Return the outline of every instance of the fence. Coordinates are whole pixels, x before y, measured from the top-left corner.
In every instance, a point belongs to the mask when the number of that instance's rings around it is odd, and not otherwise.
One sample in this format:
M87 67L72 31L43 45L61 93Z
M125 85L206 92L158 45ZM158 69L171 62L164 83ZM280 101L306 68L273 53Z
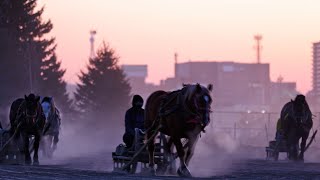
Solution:
M211 120L210 128L213 133L217 135L221 135L228 136L237 142L244 145L253 146L265 146L267 143L275 138L276 128L276 123L280 116L280 112L268 112L264 111L258 112L250 112L252 111L244 112L220 111L214 111L212 115ZM310 136L313 134L314 130L319 128L320 123L320 112L317 112L313 119L314 125L312 131L310 132Z

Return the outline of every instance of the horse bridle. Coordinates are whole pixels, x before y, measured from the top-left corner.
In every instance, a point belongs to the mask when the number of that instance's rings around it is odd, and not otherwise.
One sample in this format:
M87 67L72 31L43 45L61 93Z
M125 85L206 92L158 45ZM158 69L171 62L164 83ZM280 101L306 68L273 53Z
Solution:
M34 115L32 115L28 114L28 110L26 108L24 115L25 113L26 118L29 119L27 118L32 119L32 122L35 123L36 121L35 120L38 114L37 110Z
M191 113L198 117L202 117L203 115L198 111L202 112L205 112L205 117L202 118L206 120L205 121L201 120L200 123L203 128L208 125L210 121L207 119L209 119L208 115L211 111L212 112L210 108L209 103L210 100L208 95L200 95L203 96L205 103L205 107L203 108L204 107L199 107L199 106L196 99L194 101L194 107L196 108L196 112L193 112Z
M305 108L306 108L304 104L302 104L303 108L302 106L302 116L299 116L297 115L295 110L294 109L293 107L294 112L293 110L294 118L297 122L298 123L302 123L300 124L306 123L308 117L306 117L307 115L306 111L305 113Z

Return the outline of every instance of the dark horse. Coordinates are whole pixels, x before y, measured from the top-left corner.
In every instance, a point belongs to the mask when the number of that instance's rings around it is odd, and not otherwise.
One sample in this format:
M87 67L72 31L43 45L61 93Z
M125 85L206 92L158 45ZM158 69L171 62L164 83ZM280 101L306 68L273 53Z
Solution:
M160 132L170 136L169 142L169 146L173 144L175 145L180 161L180 166L177 173L181 176L191 176L191 175L187 167L193 155L195 145L201 132L210 121L210 108L212 101L210 94L212 90L212 85L210 85L206 88L198 84L193 85L185 85L181 90L173 91L174 92L157 91L151 94L147 100L145 108L145 127L147 130L147 138L153 139L148 145L149 157L149 167L152 174L155 174L154 163L154 136L158 128ZM188 139L187 147L188 149L186 155L180 138L184 138ZM171 147L165 147L169 150Z
M34 135L35 139L34 146L34 151L33 164L38 166L39 162L38 157L38 152L40 140L43 130L45 123L45 116L42 109L40 102L39 103L40 97L34 95L33 93L28 96L23 97L25 98L20 98L14 101L11 106L10 111L10 115L11 131L12 135L15 135L14 141L20 146L20 150L25 156L25 163L29 165L31 162L31 157L29 149L29 141L30 135ZM23 142L19 144L19 138Z
M311 127L312 129L313 123L312 118L312 114L306 101L305 96L301 95L297 95L294 101L291 101L285 104L281 112L281 127L283 128L284 134L287 139L287 144L289 151L289 160L302 160L303 162L307 138L308 138ZM302 138L300 148L300 155L299 152L299 140Z
M51 158L53 154L54 150L56 150L58 141L59 141L59 136L61 121L60 113L54 102L54 101L53 97L44 97L42 101L41 100L41 105L46 118L45 133L43 135L40 147L41 151L42 150L45 157Z

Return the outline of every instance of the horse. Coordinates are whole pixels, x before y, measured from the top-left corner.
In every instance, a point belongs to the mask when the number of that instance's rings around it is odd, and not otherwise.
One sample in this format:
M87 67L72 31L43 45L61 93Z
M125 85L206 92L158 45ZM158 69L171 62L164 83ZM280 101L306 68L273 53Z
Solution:
M212 99L210 93L212 91L212 87L211 83L207 88L199 84L190 84L186 85L183 85L183 88L179 90L171 92L162 91L160 90L153 93L148 97L145 108L145 125L147 137L149 142L148 144L149 162L149 170L152 175L156 175L154 159L154 151L155 147L154 143L155 135L159 131L169 136L168 145L167 150L173 149L171 147L172 142L175 146L180 160L180 166L177 171L180 176L191 177L191 173L187 168L194 152L195 146L198 140L200 134L208 124L210 121L210 116ZM180 139L185 137L188 141L187 146L188 149L186 155Z
M19 98L15 100L12 104L10 108L10 122L11 126L10 130L11 132L11 136L15 136L13 140L17 143L21 152L25 157L25 164L30 165L31 163L31 158L29 144L29 139L32 134L35 140L33 149L34 147L33 165L39 165L38 153L39 145L44 126L45 122L45 116L43 112L39 101L40 97L36 96L33 94L29 94L27 97L25 94L24 98ZM20 145L19 140L23 141Z
M297 95L295 99L285 104L281 111L281 127L282 127L287 141L287 145L289 152L289 159L291 160L298 161L296 160L303 161L304 159L304 153L306 146L306 142L308 138L311 129L313 125L312 114L308 105L303 95ZM300 153L298 155L299 149L299 140L301 139L300 149Z
M46 118L45 128L44 132L43 137L40 144L40 148L43 152L44 156L48 158L51 158L53 153L57 146L58 140L59 142L59 133L60 129L61 121L60 113L58 109L55 105L54 101L52 97L44 97L41 102L41 105Z

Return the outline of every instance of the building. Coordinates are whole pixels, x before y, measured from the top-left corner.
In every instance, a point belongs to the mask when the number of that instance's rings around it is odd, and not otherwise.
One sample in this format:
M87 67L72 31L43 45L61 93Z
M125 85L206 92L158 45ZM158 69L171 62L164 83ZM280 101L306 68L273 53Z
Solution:
M154 85L149 83L146 83L146 79L148 75L148 69L147 65L122 65L122 69L128 80L132 89L131 88L131 93L134 94L138 94L142 96L143 98L147 98L150 94L152 92L156 90L158 88Z
M312 73L313 71L312 76L313 93L316 97L320 97L320 42L315 42L317 43L313 43L313 56Z
M134 93L141 92L144 88L146 83L145 81L147 77L148 74L147 65L122 65L122 68L131 86L133 94Z
M263 105L268 104L269 100L270 73L269 64L235 63L237 62L215 62L204 61L200 62L195 62L175 63L175 78L170 78L162 82L162 85L168 89L176 89L176 85L181 87L181 83L188 83L213 84L214 93L213 94L215 103L220 106L245 105Z
M280 76L276 82L271 82L270 89L270 110L274 112L278 112L283 106L286 103L292 99L294 99L297 94L299 94L299 93L296 89L296 83L294 82L283 82L283 78Z

